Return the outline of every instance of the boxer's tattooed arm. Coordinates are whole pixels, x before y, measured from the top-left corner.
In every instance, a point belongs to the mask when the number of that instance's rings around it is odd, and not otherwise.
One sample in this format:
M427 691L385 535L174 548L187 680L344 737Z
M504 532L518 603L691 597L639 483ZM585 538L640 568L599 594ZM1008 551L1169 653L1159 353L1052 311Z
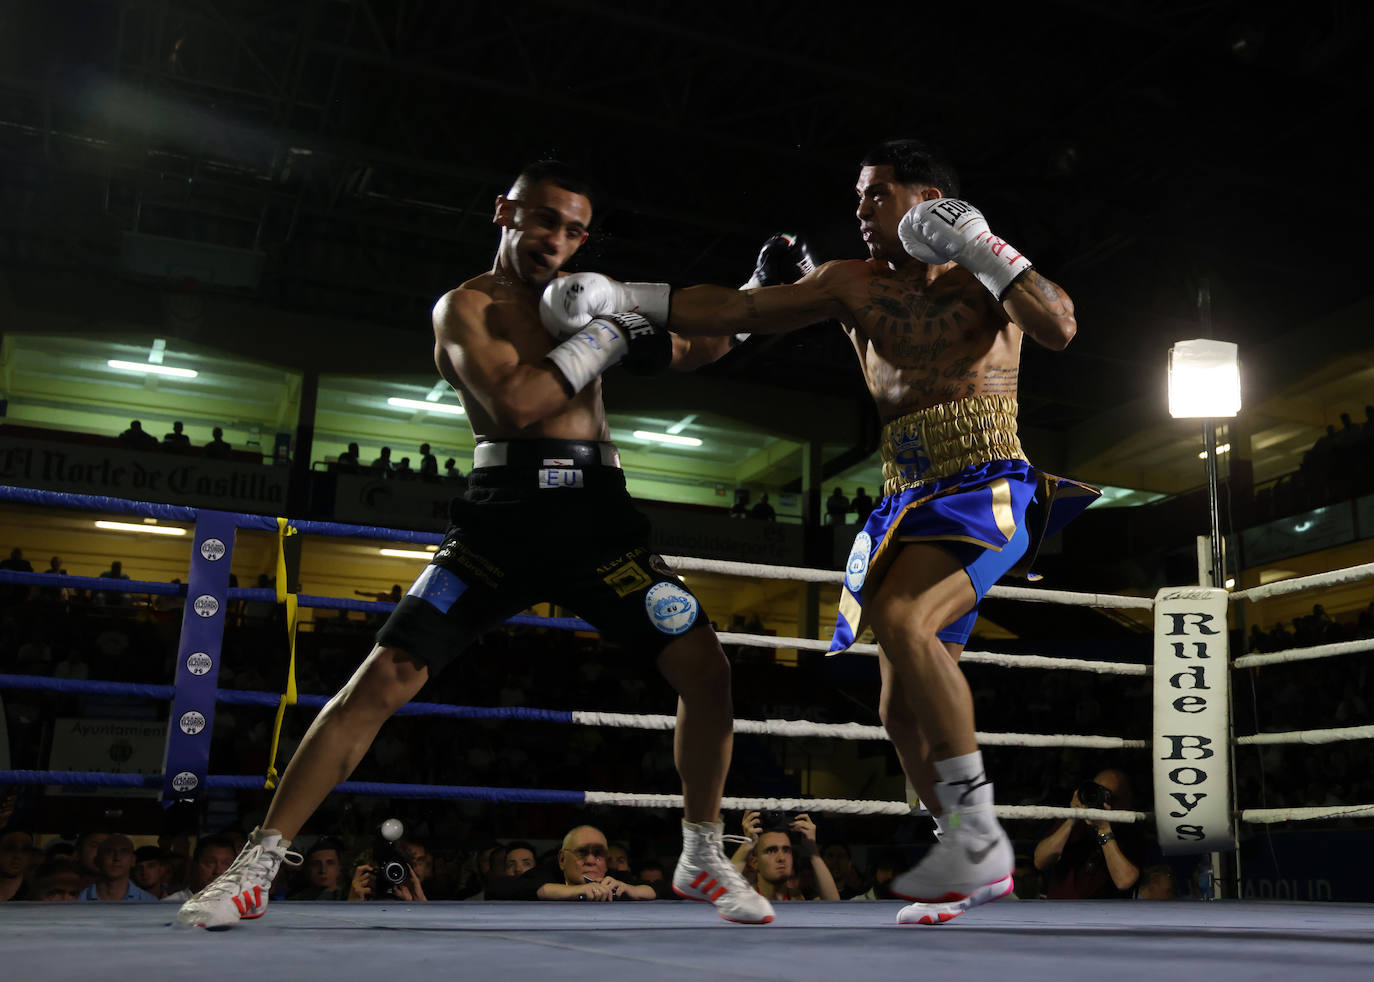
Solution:
M759 319L760 315L755 297L747 292L743 295L746 309L746 315L748 319L753 320Z
M1055 284L1032 269L1017 280L1004 298L1003 307L1017 325L1042 345L1057 350L1066 346L1076 331L1073 303L1069 297Z

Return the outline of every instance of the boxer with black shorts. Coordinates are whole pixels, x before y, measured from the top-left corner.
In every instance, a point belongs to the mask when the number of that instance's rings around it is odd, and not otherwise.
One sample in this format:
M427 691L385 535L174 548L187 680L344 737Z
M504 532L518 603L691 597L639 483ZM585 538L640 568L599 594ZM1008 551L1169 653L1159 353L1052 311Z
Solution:
M467 491L452 503L452 523L441 547L383 625L371 654L313 722L283 776L264 821L228 871L181 907L178 922L215 929L260 916L290 841L335 785L347 778L374 740L381 725L483 632L540 600L566 605L636 653L651 657L679 695L674 746L684 797L683 848L673 882L680 896L713 903L723 918L744 923L769 923L773 910L739 875L722 850L719 808L731 755L733 726L730 667L697 598L648 545L649 524L630 502L602 402L601 372L615 363L640 374L697 368L729 351L730 338L680 339L663 328L668 290L654 285L618 284L625 299L616 311L567 331L546 331L539 314L540 294L587 239L592 210L588 185L564 164L543 160L525 169L494 207L501 238L493 268L444 295L434 307L435 361L440 374L460 393L477 442Z
M954 170L915 140L884 143L869 153L859 167L857 217L869 259L828 262L815 270L803 244L771 239L772 268L793 264L806 275L788 286L757 279L744 291L701 285L671 292L668 326L684 335L779 333L834 318L842 324L856 351L870 392L882 419L883 495L857 537L848 562L832 650L844 650L870 625L880 645L881 715L907 775L946 833L915 868L893 880L892 893L916 901L899 913L899 923L938 924L1011 891L1014 850L995 816L992 789L977 745L970 688L957 664L986 590L1003 574L1028 567L1040 541L1097 497L1097 489L1038 471L1028 463L1018 440L1016 395L1022 335L1052 350L1063 350L1077 331L1072 302L1016 249L992 234L980 211L959 198ZM628 308L645 287L631 289L593 274L576 274L546 290L541 311L551 330L566 330L595 316Z

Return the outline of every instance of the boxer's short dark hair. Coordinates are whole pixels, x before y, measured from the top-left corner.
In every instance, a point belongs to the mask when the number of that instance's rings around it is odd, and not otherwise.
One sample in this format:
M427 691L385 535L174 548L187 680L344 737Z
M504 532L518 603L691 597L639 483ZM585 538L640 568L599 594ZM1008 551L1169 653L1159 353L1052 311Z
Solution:
M516 187L529 186L548 181L563 189L586 197L595 209L595 192L590 180L577 168L570 164L556 159L543 159L528 164L517 177L514 183Z
M936 151L927 144L913 139L888 140L870 149L861 162L861 166L891 166L897 182L904 184L915 184L938 188L946 197L957 197L960 192L958 176L952 166Z

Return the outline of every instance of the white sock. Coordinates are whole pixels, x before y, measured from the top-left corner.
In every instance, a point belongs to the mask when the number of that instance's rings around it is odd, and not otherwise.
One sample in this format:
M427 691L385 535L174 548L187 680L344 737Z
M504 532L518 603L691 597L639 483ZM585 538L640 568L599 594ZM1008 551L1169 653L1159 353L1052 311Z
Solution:
M994 834L998 826L992 807L994 802L993 787L984 770L981 752L975 751L969 754L934 762L940 780L936 787L937 796L942 806L944 827L952 831L965 824L977 835Z

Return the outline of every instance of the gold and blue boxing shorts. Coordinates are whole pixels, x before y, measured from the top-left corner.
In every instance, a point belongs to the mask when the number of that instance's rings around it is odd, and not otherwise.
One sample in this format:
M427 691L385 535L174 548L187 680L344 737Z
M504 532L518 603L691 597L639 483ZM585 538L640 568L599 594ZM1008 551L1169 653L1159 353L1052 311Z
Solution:
M976 396L907 414L886 424L882 433L883 495L858 534L847 560L837 623L829 651L846 651L866 629L863 605L878 589L888 567L904 543L933 542L953 553L964 567L976 593L973 608L937 633L940 640L966 644L977 617L979 603L990 587L1007 572L1027 576L1041 542L1090 505L1101 493L1094 487L1039 471L1026 460L1017 435L1015 398L1003 396Z

